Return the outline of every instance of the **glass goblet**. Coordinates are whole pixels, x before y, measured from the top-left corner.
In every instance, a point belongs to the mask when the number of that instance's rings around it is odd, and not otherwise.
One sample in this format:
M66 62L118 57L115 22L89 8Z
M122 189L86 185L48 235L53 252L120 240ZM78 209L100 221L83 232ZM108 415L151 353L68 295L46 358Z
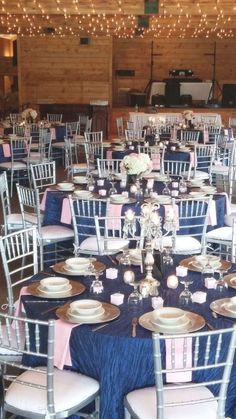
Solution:
M182 277L180 280L180 283L184 285L184 290L180 293L179 297L179 301L180 305L187 305L191 303L192 301L192 294L189 289L189 284L190 286L193 282L187 275L186 277Z
M218 268L215 272L217 277L216 280L217 280L216 287L216 291L221 292L219 293L226 291L228 287L228 285L224 280L224 275L227 274L228 271L226 269L222 269Z
M114 173L110 173L108 177L109 180L111 184L111 188L109 189L108 194L110 196L116 194L117 194L117 189L115 187L115 178Z
M130 283L131 287L132 285L134 289L131 293L128 298L128 304L130 309L133 310L138 310L142 304L142 296L138 290L139 283L138 282L137 282Z
M90 288L90 292L94 294L98 294L104 291L102 290L104 289L102 281L98 278L103 274L103 271L96 268L96 267L92 262L90 265L90 269L91 273L95 275L95 280L92 281Z
M171 195L171 191L168 185L169 184L169 180L165 182L164 181L164 185L165 185L162 191L162 194L165 195L169 196Z
M164 250L163 259L163 264L167 266L172 266L173 264L172 251L172 247L166 247L162 250Z

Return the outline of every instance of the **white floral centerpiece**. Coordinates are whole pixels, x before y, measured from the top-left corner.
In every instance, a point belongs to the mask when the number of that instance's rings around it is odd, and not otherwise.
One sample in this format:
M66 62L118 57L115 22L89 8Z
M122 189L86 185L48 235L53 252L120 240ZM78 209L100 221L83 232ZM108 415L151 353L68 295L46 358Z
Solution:
M185 120L186 124L190 126L191 125L193 125L194 116L194 112L191 110L185 110L183 113L183 117Z
M28 121L31 120L35 121L35 120L37 117L37 111L31 108L29 108L25 109L21 114L22 118L23 119Z
M135 175L139 176L142 174L146 174L151 172L152 168L152 162L150 159L149 155L143 153L135 154L137 153L133 153L129 155L128 155L123 158L122 164L122 168L126 171L128 175Z

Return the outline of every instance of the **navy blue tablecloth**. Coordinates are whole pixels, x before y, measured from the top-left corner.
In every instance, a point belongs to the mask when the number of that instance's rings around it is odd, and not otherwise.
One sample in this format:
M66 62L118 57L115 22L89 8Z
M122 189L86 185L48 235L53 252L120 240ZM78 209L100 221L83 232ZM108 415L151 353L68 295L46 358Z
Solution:
M126 393L134 389L144 386L154 385L151 332L140 326L137 327L137 338L131 338L131 321L133 317L152 310L150 297L143 300L143 304L138 312L131 312L126 299L132 290L131 286L124 284L120 269L118 279L111 280L105 279L105 274L101 277L104 285L104 292L98 295L91 294L89 290L92 279L91 277L72 277L79 280L86 285L86 291L74 299L93 298L103 301L110 302L110 295L115 292L124 293L125 297L124 304L120 305L121 316L99 331L93 331L93 325L83 325L73 328L70 341L70 346L73 370L89 375L99 380L101 388L101 419L123 419L123 398ZM228 296L236 295L236 291L230 288L221 293L214 290L208 290L206 303L202 304L193 303L185 309L203 315L212 326L218 329L232 326L232 319L223 318L213 319L209 305L211 301ZM29 317L46 319L51 318L57 318L54 311L43 315L40 313L52 305L58 306L58 299L54 302L37 303L37 297L27 296L22 297L26 312ZM164 298L164 306L179 306L178 299L183 287L180 283L176 290L168 289L166 285L166 277L175 272L175 267L167 267L163 273L160 290L160 295ZM236 419L236 362L233 368L229 386L226 407L226 416ZM201 274L197 272L189 272L189 276L194 281L190 287L191 291L201 290L206 291L202 281ZM102 257L101 260L109 267L115 267L107 257ZM142 277L138 267L133 267L137 281ZM38 280L46 276L39 273L33 280ZM184 257L175 257L175 265ZM61 300L61 304L65 304L66 300Z

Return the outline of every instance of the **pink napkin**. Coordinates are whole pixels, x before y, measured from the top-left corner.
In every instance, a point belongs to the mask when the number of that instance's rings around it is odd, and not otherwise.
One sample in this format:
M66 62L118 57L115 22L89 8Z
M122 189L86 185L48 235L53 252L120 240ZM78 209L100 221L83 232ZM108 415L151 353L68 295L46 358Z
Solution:
M152 154L151 158L153 166L153 170L160 170L160 154Z
M59 319L55 321L55 343L54 350L55 350L54 357L54 364L57 368L62 370L64 366L65 365L70 366L72 365L69 344L71 332L74 327L78 326L78 324L72 324Z
M56 140L56 132L55 128L50 128L50 131L52 140Z
M215 200L212 200L210 204L209 210L208 221L208 225L209 225L213 226L217 224L216 209L216 204Z
M111 218L111 219L108 218L108 228L111 229L120 229L121 225L121 221L120 216L121 218L122 205L115 204L111 204L109 201L107 211L108 217L112 217ZM118 218L112 218L113 217L120 217Z
M44 192L41 203L40 204L40 209L41 211L45 211L45 208L47 196L47 192L51 190L51 188L46 188L46 190Z
M21 317L22 315L22 309L21 296L24 295L31 295L29 294L31 293L27 292L27 286L25 286L21 288L18 300L15 303L15 310L14 315L17 317Z
M225 197L225 207L226 215L230 215L232 211L231 212L231 207L228 195L226 192L222 192L218 194L220 195L224 195Z
M112 160L112 150L107 150L106 154L106 158L110 160Z
M166 339L166 369L183 369L192 367L192 338L178 338L174 339ZM187 382L192 381L192 371L180 371L178 372L174 372L166 373L166 381L170 383L181 382ZM172 366L172 359L175 359L175 364L176 365ZM182 355L184 351L185 356Z
M9 144L2 144L3 150L3 154L5 158L10 157L11 157L11 153L10 146Z
M63 223L67 224L71 224L72 220L71 210L70 207L69 200L68 198L64 198L62 204L61 217L60 221Z

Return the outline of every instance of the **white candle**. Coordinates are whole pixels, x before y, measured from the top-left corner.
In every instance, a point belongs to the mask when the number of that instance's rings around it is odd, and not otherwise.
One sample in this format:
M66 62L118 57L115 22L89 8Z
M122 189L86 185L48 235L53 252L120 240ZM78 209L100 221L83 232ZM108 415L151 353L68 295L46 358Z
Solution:
M129 270L128 270L124 272L124 278L123 278L125 283L128 284L133 283L135 279L135 275L133 271Z
M170 275L167 279L167 284L168 288L175 289L178 287L178 279L176 275Z

